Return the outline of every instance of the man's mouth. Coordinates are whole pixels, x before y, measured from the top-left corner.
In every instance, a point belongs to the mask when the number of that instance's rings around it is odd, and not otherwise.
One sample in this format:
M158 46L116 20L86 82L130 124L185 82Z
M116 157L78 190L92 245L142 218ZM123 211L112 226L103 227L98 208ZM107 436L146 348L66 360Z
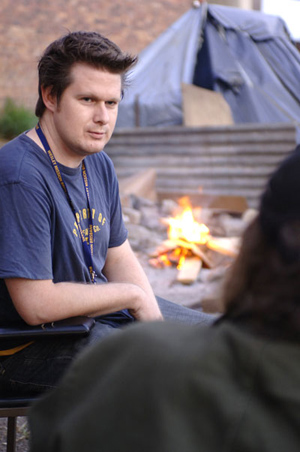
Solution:
M89 131L89 134L94 137L97 138L102 138L105 134L105 132L103 131Z

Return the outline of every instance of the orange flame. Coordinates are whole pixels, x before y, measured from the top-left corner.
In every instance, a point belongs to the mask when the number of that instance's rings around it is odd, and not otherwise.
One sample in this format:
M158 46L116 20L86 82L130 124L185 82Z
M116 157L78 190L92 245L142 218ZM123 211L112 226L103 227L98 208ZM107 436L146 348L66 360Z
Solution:
M184 197L179 200L179 202L181 209L181 213L172 217L162 219L163 223L168 226L168 234L169 240L166 240L161 246L157 248L157 254L150 261L151 265L157 268L165 266L176 266L178 270L182 269L186 260L186 258L196 256L203 260L202 252L198 245L205 245L208 241L210 237L210 233L209 229L206 225L195 220L193 211L188 197Z
M209 233L209 229L205 224L195 221L191 207L186 207L181 215L179 215L173 218L168 218L167 222L169 226L168 231L168 235L171 240L182 239L192 243L201 244L205 244L208 238Z

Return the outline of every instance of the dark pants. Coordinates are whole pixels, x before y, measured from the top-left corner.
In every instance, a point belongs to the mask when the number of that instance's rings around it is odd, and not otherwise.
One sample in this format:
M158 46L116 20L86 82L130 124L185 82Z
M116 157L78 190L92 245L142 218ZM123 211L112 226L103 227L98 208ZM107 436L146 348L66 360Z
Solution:
M127 327L134 322L129 321L121 324L118 322L108 324L101 318L97 318L95 326L87 337L76 339L54 338L40 339L35 341L32 345L4 360L0 361L0 383L5 386L9 390L19 394L39 394L44 392L57 386L60 379L70 364L81 350L109 335L120 331L122 327ZM173 321L188 324L211 324L217 317L199 312L168 301L161 298L157 297L158 303L162 313L166 321Z

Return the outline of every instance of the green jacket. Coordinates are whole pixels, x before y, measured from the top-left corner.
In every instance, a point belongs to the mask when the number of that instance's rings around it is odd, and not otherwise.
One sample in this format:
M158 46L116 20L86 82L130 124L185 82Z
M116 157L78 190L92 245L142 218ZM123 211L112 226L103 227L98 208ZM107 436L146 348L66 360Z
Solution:
M220 325L207 327L176 325L165 323L140 324L119 332L87 351L74 363L58 388L46 396L33 407L30 417L32 436L31 452L226 452L300 452L300 344L284 343L257 337L227 321Z

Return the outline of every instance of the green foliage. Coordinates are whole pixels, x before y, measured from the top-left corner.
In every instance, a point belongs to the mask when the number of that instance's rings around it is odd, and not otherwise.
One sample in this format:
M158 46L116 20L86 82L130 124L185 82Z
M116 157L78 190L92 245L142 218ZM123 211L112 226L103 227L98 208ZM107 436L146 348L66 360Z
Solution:
M24 107L16 105L13 99L7 98L5 102L4 106L0 114L0 134L1 138L6 139L11 139L15 137L24 131L31 128L36 124L37 120L34 114L30 111Z

